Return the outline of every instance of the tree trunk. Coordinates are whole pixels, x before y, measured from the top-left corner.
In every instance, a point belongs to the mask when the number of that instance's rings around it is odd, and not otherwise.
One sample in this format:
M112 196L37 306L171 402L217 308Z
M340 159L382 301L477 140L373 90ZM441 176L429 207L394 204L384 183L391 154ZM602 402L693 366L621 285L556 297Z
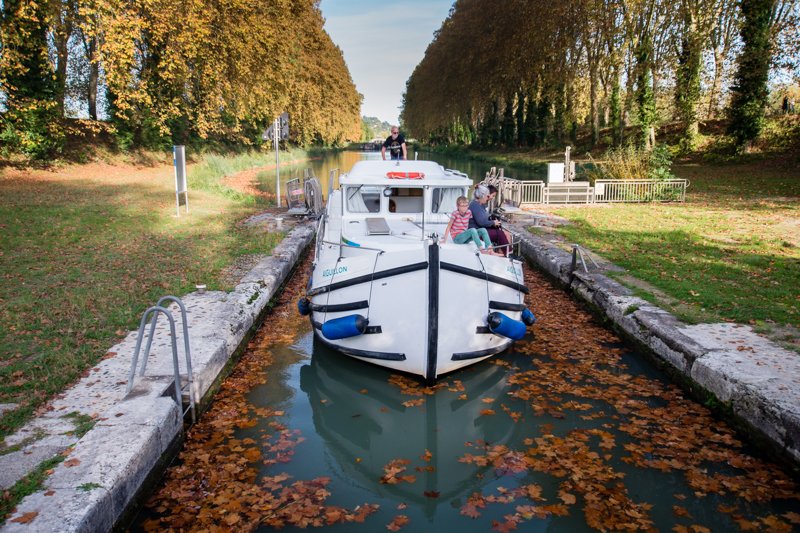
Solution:
M86 58L89 64L89 74L86 94L88 111L89 115L92 120L97 120L97 95L99 79L99 62L96 56L98 44L98 37L95 35L88 36L84 34L82 39Z
M69 34L65 28L65 31L56 32L54 36L54 41L56 52L56 67L55 71L56 93L56 101L59 116L63 117L64 113L66 90L67 67L68 59L68 44Z
M516 142L516 146L520 147L525 145L525 118L524 114L525 108L525 95L524 91L521 87L517 92L516 101L516 135L517 133Z
M598 144L600 135L600 124L599 107L597 95L597 87L598 81L597 66L593 65L590 69L590 110L591 132L591 146L594 147Z
M774 0L742 0L740 5L743 21L740 29L743 45L743 49L739 56L736 80L733 87L731 106L731 121L728 132L735 138L738 147L745 148L753 142L760 134L764 124L764 113L768 96L768 88L767 84L772 53L770 38L770 21Z
M680 143L683 150L689 152L695 149L699 132L699 122L697 110L701 90L700 79L702 47L702 41L699 35L695 15L687 5L684 9L684 21L685 25L676 77L675 101L682 128Z
M709 98L708 116L711 120L717 118L719 109L719 104L718 100L721 92L722 79L724 67L724 53L721 48L715 48L713 52L714 58L714 74L711 88Z

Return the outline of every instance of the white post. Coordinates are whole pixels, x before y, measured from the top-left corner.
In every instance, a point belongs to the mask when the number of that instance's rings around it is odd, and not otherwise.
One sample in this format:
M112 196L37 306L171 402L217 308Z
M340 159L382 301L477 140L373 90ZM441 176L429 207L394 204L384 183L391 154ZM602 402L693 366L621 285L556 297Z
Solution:
M173 145L173 159L175 175L176 199L176 216L180 217L180 212L179 208L180 204L180 195L183 193L186 207L186 213L189 213L188 190L185 161L185 146L181 145Z
M571 163L570 156L571 146L567 145L565 152L564 177L564 182L566 183L571 182L574 177L571 172Z
M276 194L277 206L280 207L281 205L280 177L279 145L280 123L279 119L275 119L273 124L274 136L274 143L276 159Z

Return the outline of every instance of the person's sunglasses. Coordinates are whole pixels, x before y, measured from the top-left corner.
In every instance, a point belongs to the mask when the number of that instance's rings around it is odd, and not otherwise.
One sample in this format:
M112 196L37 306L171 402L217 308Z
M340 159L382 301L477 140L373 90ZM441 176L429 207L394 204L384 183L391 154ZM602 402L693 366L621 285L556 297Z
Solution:
M399 132L397 131L393 131L391 132L394 136L394 134L399 134Z

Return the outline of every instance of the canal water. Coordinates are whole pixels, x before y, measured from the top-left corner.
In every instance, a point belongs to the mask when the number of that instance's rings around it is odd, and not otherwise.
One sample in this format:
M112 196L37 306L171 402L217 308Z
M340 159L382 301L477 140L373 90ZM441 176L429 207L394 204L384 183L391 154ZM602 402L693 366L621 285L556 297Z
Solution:
M305 169L310 168L321 183L324 197L328 197L328 177L331 170L337 169L342 173L348 172L357 161L368 159L377 160L381 158L380 152L325 151L307 161L289 166L282 166L280 170L281 183L285 184L288 180L303 177ZM479 162L466 158L459 158L436 153L418 152L418 158L437 162L446 168L454 169L465 173L476 182L481 181L485 176L490 167L487 163ZM523 180L546 180L546 171L544 166L540 169L505 169L505 176ZM275 170L268 170L260 173L258 177L261 187L270 190L274 190ZM408 157L414 158L413 151ZM287 190L282 184L282 191Z
M565 294L536 272L525 272L530 292L527 303L540 319L527 337L499 356L445 377L436 387L425 388L417 381L337 354L316 343L308 321L297 314L295 304L307 281L307 259L219 392L210 411L189 431L183 451L131 529L136 530L292 530L314 526L342 532L412 531L421 532L646 530L705 531L791 531L800 522L800 492L781 467L759 457L724 423L714 419L706 408L688 399L639 354L634 353Z

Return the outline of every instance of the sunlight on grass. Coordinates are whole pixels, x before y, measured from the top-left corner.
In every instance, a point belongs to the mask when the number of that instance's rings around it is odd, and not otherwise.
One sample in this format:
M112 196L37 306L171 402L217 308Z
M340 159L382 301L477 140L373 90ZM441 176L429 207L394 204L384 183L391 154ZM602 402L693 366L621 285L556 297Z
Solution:
M779 195L769 198L762 187L758 198L747 197L747 190L728 172L716 172L705 168L706 180L686 204L617 205L588 209L560 208L555 211L574 223L559 230L570 242L578 242L628 270L630 274L649 283L680 301L683 309L676 312L689 321L709 315L744 323L764 321L800 327L800 313L796 305L800 299L800 253L796 224L793 232L786 229L800 218L796 181L787 180L785 176L764 175L768 191ZM731 198L726 192L729 186L739 193ZM703 180L703 175L697 174L696 181Z
M212 289L228 289L219 274L240 255L269 252L283 236L239 225L240 220L256 211L256 201L245 195L227 191L219 183L221 176L255 164L269 164L255 156L208 156L205 163L195 165L189 175L190 213L175 217L174 177L170 166L145 169L100 165L81 167L80 177L34 171L0 181L0 271L4 277L0 289L0 344L4 347L0 364L0 403L19 403L19 408L0 419L0 434L7 434L29 417L35 408L81 376L83 371L97 362L113 344L137 325L142 311L164 294L184 295L202 282Z

